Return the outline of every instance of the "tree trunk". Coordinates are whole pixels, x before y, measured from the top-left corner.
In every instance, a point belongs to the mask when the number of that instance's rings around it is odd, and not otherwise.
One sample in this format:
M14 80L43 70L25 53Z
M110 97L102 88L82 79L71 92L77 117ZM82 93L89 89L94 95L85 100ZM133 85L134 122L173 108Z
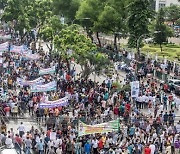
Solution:
M114 48L117 52L117 34L114 34Z
M96 32L96 36L98 41L99 47L101 47L101 42L99 38L99 32Z
M47 43L46 45L50 52L51 52L53 48L53 44L51 43L50 42L50 47Z

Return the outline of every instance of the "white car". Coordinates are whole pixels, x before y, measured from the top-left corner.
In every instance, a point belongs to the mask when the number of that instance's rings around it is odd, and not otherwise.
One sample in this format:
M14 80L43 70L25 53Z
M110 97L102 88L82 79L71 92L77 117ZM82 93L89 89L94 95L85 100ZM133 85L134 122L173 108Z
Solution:
M146 38L148 39L144 39L144 42L148 44L151 43L153 43L153 38Z

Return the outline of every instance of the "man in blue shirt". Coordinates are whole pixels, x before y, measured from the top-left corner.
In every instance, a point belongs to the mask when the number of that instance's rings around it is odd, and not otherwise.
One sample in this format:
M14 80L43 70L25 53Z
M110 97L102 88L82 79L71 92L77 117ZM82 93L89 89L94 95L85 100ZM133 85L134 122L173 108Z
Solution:
M86 145L85 143L84 148L85 154L90 154L91 150L91 145L87 139Z
M39 154L44 154L44 144L42 140L42 139L39 140L41 141L36 144L37 149L39 152Z
M129 130L129 136L132 138L135 133L135 127L133 125Z
M47 135L44 139L45 145L45 154L47 150L47 146L48 148L47 144L50 140L50 139Z

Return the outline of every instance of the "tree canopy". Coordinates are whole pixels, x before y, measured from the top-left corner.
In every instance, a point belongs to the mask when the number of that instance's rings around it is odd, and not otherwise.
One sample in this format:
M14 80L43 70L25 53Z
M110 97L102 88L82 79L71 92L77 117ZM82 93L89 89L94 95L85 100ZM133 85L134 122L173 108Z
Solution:
M12 22L12 29L13 27L16 31L20 31L19 32L22 36L24 32L24 28L27 31L29 31L34 28L39 28L42 26L46 19L48 19L52 14L52 0L8 0L7 3L7 4L4 9L4 14L3 12L2 20L6 21L7 22Z
M128 6L127 5L128 11L127 23L129 34L129 39L128 43L129 47L137 48L138 52L139 51L137 43L139 39L139 44L141 44L142 40L141 36L149 34L149 32L148 25L149 25L151 20L153 17L153 11L151 8L150 1L148 0L132 0L128 1L130 2Z
M165 26L165 11L161 8L158 13L156 20L156 22L154 28L154 42L160 45L161 51L162 53L162 44L166 42L168 42L168 37L172 36L172 32L169 27L168 28L166 24Z
M71 23L75 18L77 10L78 11L80 4L83 1L81 0L53 0L53 12L57 15L65 17L66 22Z
M55 47L57 50L57 51L61 56L66 58L67 59L74 57L76 62L76 63L80 64L82 68L82 72L81 76L86 79L88 78L91 73L95 72L101 74L103 69L107 66L109 61L107 56L104 54L97 52L97 48L95 44L93 44L91 40L84 35L79 33L78 28L73 25L74 26L70 26L63 29L62 30L59 35L56 35L54 41Z
M171 21L173 24L174 25L178 23L177 21L180 19L180 6L178 5L172 5L170 6L165 8L165 12L164 16L165 16L167 21Z

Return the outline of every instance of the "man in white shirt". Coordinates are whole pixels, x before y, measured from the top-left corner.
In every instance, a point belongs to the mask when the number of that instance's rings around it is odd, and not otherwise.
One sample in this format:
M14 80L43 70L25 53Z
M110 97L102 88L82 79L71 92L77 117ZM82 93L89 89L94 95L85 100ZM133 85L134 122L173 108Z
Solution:
M56 138L58 139L54 140L54 147L56 152L56 148L57 150L59 146L60 147L62 144L62 139Z
M95 137L92 141L93 153L94 154L98 154L98 141Z
M51 139L50 142L49 140L47 144L48 146L48 151L50 151L51 147L54 147L54 143Z
M138 97L139 109L142 109L143 97L141 95Z
M20 137L22 137L25 131L25 128L22 121L21 124L17 129L18 131L19 129L19 133Z
M56 154L62 154L62 148L63 147L59 146L56 151Z
M75 134L72 132L71 131L70 137L71 143L75 137L76 138Z
M150 146L149 147L151 150L151 154L154 154L155 152L155 145L154 144L150 142Z
M7 139L6 137L5 143L7 148L13 148L13 144L12 140L10 136L9 135Z
M180 119L179 121L176 125L175 127L176 127L177 134L178 133L180 133Z

